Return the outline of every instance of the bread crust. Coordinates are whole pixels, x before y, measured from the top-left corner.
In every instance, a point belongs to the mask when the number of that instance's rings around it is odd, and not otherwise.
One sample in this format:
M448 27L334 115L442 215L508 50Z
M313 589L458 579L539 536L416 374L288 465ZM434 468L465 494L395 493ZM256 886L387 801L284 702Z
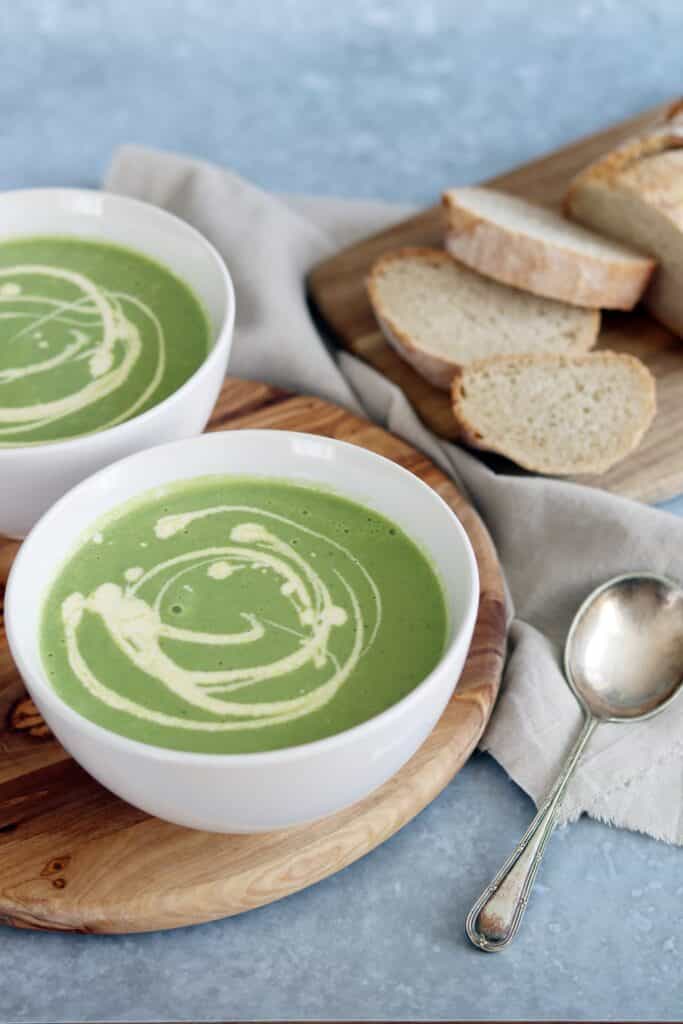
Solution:
M446 248L452 255L479 272L518 289L585 308L632 309L642 295L655 268L655 261L647 256L620 259L616 256L611 259L574 251L569 247L513 230L471 210L459 200L458 189L444 192L442 201L447 217Z
M600 215L596 217L593 203L607 204L611 196L620 195L622 201L640 204L649 217L663 218L659 227L654 221L652 230L660 234L672 228L679 233L681 249L683 246L683 208L681 204L681 169L661 161L654 165L651 158L683 149L683 99L671 106L661 121L648 131L633 137L587 167L572 180L564 201L565 212L583 224L600 223ZM683 302L671 301L671 287L678 288L679 273L676 262L668 259L662 251L661 268L644 297L644 303L653 317L678 336L683 337ZM664 288L670 297L664 299ZM643 177L639 174L642 163ZM655 253L658 247L652 243Z
M438 389L448 391L454 374L460 365L446 358L429 353L417 346L410 336L399 327L386 310L378 292L376 280L390 263L410 259L418 259L436 265L450 264L453 260L446 252L426 247L404 247L384 255L372 265L366 284L372 306L381 329L387 341L395 351L417 371L421 376Z
M566 213L571 214L572 203L577 191L586 183L597 184L608 186L624 171L646 157L651 156L673 149L683 148L683 99L679 99L670 106L661 120L646 132L633 136L590 164L573 179L565 196L563 204Z
M383 255L372 266L366 281L366 285L372 306L379 325L387 341L400 357L410 364L421 376L438 389L448 391L454 376L461 368L461 364L444 356L437 356L422 349L395 321L386 309L378 293L377 279L390 263L410 259L423 260L436 266L457 262L450 254L442 250L425 247L404 247ZM586 320L586 328L574 351L588 352L596 342L600 327L600 310L593 310L593 317Z
M622 449L614 458L601 461L597 460L591 468L581 470L582 475L591 475L605 472L637 448L655 416L657 407L655 379L647 367L635 356L607 351L580 355L558 355L547 353L490 358L473 363L459 370L453 378L451 390L453 413L459 433L459 440L475 449L496 452L510 459L523 468L535 473L550 474L548 467L531 459L520 459L518 452L514 452L503 443L495 445L488 443L467 416L462 408L465 397L466 380L468 375L498 366L514 364L521 366L547 366L556 369L566 365L584 365L591 362L604 365L616 362L629 364L640 380L645 399L645 410L642 422L631 438L623 440ZM558 468L559 463L553 469L551 475L574 475L574 468Z

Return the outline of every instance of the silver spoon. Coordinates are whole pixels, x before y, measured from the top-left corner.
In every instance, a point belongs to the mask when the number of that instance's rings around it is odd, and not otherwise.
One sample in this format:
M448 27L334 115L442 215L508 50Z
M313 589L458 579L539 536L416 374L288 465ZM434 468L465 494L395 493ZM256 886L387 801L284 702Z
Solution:
M634 573L616 577L595 590L579 608L567 637L564 660L566 679L585 713L583 728L554 785L516 849L474 905L466 919L466 933L474 945L487 952L500 951L508 945L518 930L547 842L553 832L567 785L593 732L600 723L638 723L659 713L674 700L683 681L683 589L674 581L651 573Z

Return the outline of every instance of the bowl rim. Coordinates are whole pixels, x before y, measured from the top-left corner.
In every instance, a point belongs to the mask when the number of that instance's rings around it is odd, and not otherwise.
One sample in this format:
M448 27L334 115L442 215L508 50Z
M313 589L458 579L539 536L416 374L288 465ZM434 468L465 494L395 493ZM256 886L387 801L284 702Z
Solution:
M5 597L5 625L11 655L31 697L35 685L39 708L44 703L94 740L104 740L107 745L123 753L132 753L163 762L177 762L190 765L223 764L261 764L294 761L352 743L360 734L370 734L406 714L423 699L450 663L458 660L463 643L469 647L478 612L480 591L478 565L469 537L457 514L432 487L400 464L366 448L341 440L304 432L247 428L243 430L214 432L145 449L109 464L73 487L43 514L28 534L15 558L7 581ZM466 604L460 628L453 627L453 633L436 665L412 690L385 710L354 726L320 739L272 750L236 753L224 752L209 753L174 749L130 738L96 723L71 707L51 686L38 653L39 672L28 671L22 648L27 645L17 639L19 632L13 624L20 611L14 607L14 587L25 562L30 556L31 540L34 534L49 527L51 518L55 517L85 489L95 487L102 478L134 460L143 460L161 451L208 442L215 445L221 439L231 438L237 441L246 434L264 440L276 434L288 439L305 439L329 443L351 455L386 464L410 487L414 487L445 512L464 553L470 578L466 594ZM53 580L52 575L41 592L41 607L47 589ZM338 493L354 501L359 501L339 487ZM282 475L281 479L302 483L291 476ZM198 471L196 477L215 474ZM192 480L192 475L178 480ZM28 643L36 643L35 635Z
M148 409L110 427L67 438L24 445L0 446L0 460L26 458L48 450L56 454L88 444L93 449L106 444L111 437L124 438L129 433L133 433L138 426L152 420L159 410L166 410L176 399L180 400L199 378L211 373L215 363L221 362L234 330L236 307L235 289L229 269L215 246L193 225L162 207L136 198L100 189L53 187L54 188L13 189L0 191L0 207L5 199L41 197L58 199L63 196L104 196L109 203L119 204L140 211L142 216L152 217L162 222L169 221L204 247L214 264L224 288L225 310L210 349L194 372L174 391ZM154 260L176 277L181 277L166 265L163 259L155 256ZM18 235L2 236L4 241L22 237ZM115 243L124 247L125 243ZM131 251L137 251L133 245Z

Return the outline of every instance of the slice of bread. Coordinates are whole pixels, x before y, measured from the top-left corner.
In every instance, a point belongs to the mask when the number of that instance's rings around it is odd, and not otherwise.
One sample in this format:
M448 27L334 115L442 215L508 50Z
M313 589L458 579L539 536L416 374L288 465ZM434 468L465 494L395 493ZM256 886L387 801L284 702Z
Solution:
M656 408L654 379L646 367L633 356L604 351L580 356L537 355L490 359L464 368L454 379L452 389L454 416L462 432L462 439L471 446L500 453L527 469L551 475L595 474L604 472L636 448L653 419Z
M590 166L573 180L565 201L565 209L576 220L590 225L612 237L638 246L655 257L660 262L645 296L645 303L652 315L679 336L683 337L683 114L679 104L670 118L646 134L628 141Z
M447 390L456 371L468 363L495 355L542 352L585 352L595 344L600 324L599 311L582 309L527 294L490 280L463 266L439 249L408 248L384 255L371 269L367 284L371 303L383 333L393 348L423 376L435 386Z
M442 196L447 222L445 241L447 250L466 265L498 281L538 295L589 308L631 309L640 298L649 281L655 265L652 259L624 245L610 241L569 221L554 211L534 205L514 196L484 188L461 188L448 191Z

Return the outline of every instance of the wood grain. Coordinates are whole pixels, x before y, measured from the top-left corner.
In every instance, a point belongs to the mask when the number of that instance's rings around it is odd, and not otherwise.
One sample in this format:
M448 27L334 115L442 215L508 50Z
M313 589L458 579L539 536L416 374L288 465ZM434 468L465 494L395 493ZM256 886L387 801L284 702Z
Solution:
M457 512L474 546L481 579L481 602L471 650L458 689L430 738L395 778L358 805L313 825L257 836L223 836L186 829L157 820L119 800L92 780L42 728L8 653L4 632L0 626L0 841L0 922L20 927L98 932L133 932L177 927L240 913L295 892L345 867L387 839L434 799L469 757L488 722L498 691L505 650L505 615L502 577L493 545L477 514L449 480L419 452L370 423L315 398L293 397L265 385L228 379L208 429L259 427L301 430L351 441L395 460L431 485ZM0 580L4 584L18 544L0 539Z
M377 326L365 291L365 278L372 263L383 253L407 245L442 246L442 218L440 204L340 252L317 266L309 273L308 288L311 302L337 341L399 385L429 428L449 441L458 439L448 395L427 383L388 346ZM603 475L578 478L580 482L644 501L661 501L683 492L683 445L679 444L683 425L683 343L639 310L631 314L605 314L598 347L633 353L643 359L657 379L658 414L640 449ZM486 183L547 206L559 206L571 178L582 168L622 140L653 123L666 108L667 104L575 143ZM491 465L511 468L502 460L488 460ZM445 188L458 183L444 182Z

